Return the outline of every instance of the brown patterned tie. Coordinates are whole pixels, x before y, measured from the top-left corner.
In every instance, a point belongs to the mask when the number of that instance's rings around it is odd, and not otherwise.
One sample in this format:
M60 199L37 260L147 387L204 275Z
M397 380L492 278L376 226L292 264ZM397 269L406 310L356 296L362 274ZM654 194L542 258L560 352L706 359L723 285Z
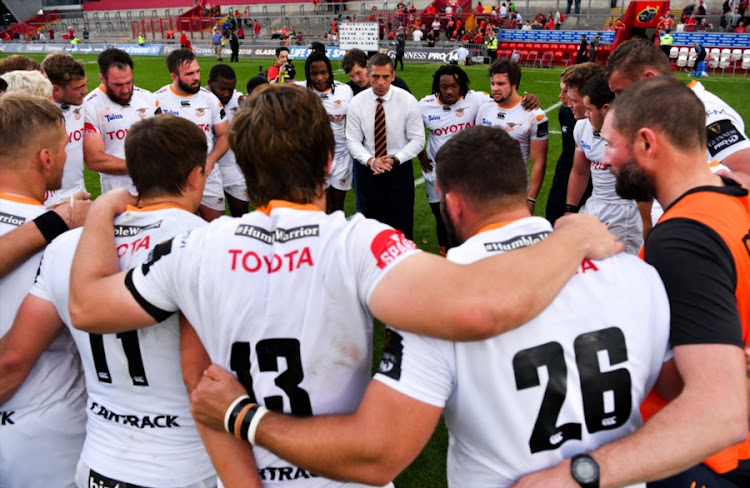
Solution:
M380 96L377 100L377 104L375 114L375 123L374 127L375 141L375 157L377 158L387 156L387 142L386 137L385 114L382 104L384 100Z

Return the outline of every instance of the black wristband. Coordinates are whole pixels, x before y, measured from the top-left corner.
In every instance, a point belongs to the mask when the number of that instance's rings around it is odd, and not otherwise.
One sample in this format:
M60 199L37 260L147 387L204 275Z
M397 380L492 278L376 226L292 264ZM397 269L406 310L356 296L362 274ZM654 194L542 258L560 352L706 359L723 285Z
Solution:
M239 413L243 410L246 405L254 403L249 398L245 398L236 404L229 416L227 423L226 428L228 432L233 433L235 428L235 424Z
M36 225L48 244L59 235L69 230L68 226L62 218L56 213L51 210L42 214L33 220Z
M578 213L580 206L573 205L569 204L566 204L565 209L566 207L566 212L573 213Z
M239 438L245 441L248 441L248 433L251 422L253 418L258 411L259 405L255 404L246 412L241 420L241 424L239 428Z

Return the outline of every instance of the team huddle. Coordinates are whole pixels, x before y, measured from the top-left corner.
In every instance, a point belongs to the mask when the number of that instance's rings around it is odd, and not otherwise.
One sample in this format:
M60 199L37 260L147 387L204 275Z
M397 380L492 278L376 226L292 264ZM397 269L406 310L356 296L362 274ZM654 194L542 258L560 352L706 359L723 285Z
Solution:
M590 62L566 68L560 77L563 142L545 218L533 216L546 170L548 122L535 97L520 96L521 70L515 62L499 58L489 67L491 94L471 91L465 71L450 64L436 70L431 94L418 102L395 75L389 56L350 51L342 64L352 82L336 83L326 54L314 51L305 63L305 82L250 81L247 96L238 93L233 68L217 63L202 89L198 62L189 50L175 50L166 59L173 82L152 94L133 85L133 62L125 52L109 48L99 56L100 86L86 97L84 65L64 53L51 54L41 65L51 86L48 99L10 88L0 99L0 331L0 487L385 487L419 455L443 415L450 437L446 460L449 487L738 487L750 484L746 348L750 343L750 199L750 145L738 114L696 81L687 86L672 77L668 59L655 45L635 40L621 44L603 67ZM443 256L423 252L412 242L414 191L411 161L420 162ZM372 377L374 317L388 325L378 372ZM103 194L91 204L82 179L83 164L100 173ZM347 219L341 211L347 191L354 188L358 213Z

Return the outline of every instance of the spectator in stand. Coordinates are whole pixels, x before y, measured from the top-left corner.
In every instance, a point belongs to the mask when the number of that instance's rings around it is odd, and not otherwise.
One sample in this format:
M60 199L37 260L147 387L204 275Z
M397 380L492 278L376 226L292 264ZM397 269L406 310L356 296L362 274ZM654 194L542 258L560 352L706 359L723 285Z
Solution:
M681 16L681 21L686 22L689 17L694 13L695 9L696 6L694 2L691 2L691 3L685 6L682 11Z
M685 29L687 32L691 32L695 30L695 27L697 23L696 19L694 14L691 14L687 19L685 22Z
M700 32L706 32L709 28L713 30L713 25L708 23L707 22L706 18L702 18L700 24L697 25L696 30Z
M418 29L415 29L412 35L413 39L413 41L417 42L421 42L422 38L423 38L423 34L422 30Z
M256 20L254 20L254 38L256 41L259 40L261 31L261 27L259 22Z
M736 33L746 33L746 29L743 21L740 21L738 25L734 30L733 32Z
M669 11L667 11L660 20L657 26L657 31L664 31L667 29L672 29L673 25L673 20L671 16Z
M544 29L547 30L555 30L555 23L554 18L551 14L547 22L544 26Z
M522 30L527 30L525 31L532 30L532 28L529 22L530 21L526 21L526 22L521 29Z
M439 15L435 15L435 17L431 25L433 33L433 36L436 41L439 40L439 35L441 24Z
M55 32L53 28L50 28L48 31L49 38L50 40L54 40L54 36Z
M89 38L89 32L85 26L82 32L83 38L84 40L88 40Z
M427 36L426 34L427 47L434 47L435 45L435 39L433 34L432 31L428 31Z

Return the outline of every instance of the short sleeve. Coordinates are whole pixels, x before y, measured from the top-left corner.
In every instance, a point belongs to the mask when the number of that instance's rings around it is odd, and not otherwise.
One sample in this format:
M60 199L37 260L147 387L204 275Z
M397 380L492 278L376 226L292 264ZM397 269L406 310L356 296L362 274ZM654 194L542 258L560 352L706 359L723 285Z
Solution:
M405 237L403 233L377 221L369 219L362 219L353 228L349 234L345 245L347 256L350 256L356 280L360 302L368 305L372 293L383 277L405 258L420 251L412 241Z
M532 120L530 138L532 140L548 140L549 129L549 125L548 118L544 112L540 110L536 110Z
M374 379L399 392L424 403L443 408L453 392L455 380L455 356L453 342L431 338L405 332L386 327L386 342L379 367Z

